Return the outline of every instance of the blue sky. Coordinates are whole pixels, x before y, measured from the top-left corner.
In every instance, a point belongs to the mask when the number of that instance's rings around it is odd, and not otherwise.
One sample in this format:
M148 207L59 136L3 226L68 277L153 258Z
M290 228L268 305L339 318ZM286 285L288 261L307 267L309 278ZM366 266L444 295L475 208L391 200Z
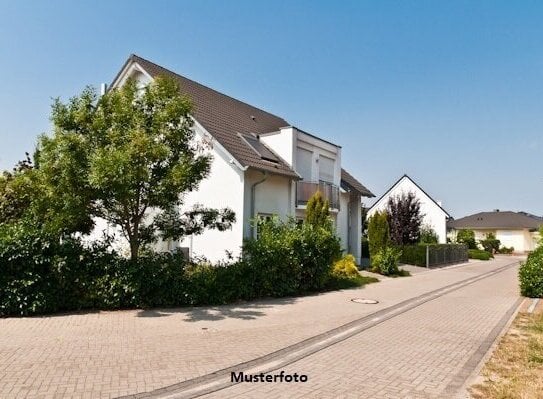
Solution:
M135 53L188 77L285 118L290 123L343 146L343 164L378 196L406 172L456 218L484 209L521 210L543 215L543 2L458 1L359 1L347 2L297 1L77 1L0 1L0 155L0 169L7 169L33 149L37 135L50 130L49 119L51 97L69 98L85 87L111 81L130 53Z

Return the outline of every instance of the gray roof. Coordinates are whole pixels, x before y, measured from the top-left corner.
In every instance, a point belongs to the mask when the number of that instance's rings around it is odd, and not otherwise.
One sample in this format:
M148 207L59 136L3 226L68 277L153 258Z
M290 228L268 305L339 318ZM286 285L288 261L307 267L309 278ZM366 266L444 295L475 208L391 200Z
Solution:
M530 216L524 213L508 211L495 211L491 212L482 212L467 216L456 220L452 220L447 223L447 227L457 229L534 229L538 229L543 223L543 219L535 216Z
M375 195L371 192L363 185L351 175L344 169L342 167L341 172L341 186L348 191L354 191L362 196L367 197L375 197Z
M279 131L281 128L291 126L287 121L277 116L226 95L187 78L145 59L133 54L126 61L125 66L132 62L136 62L148 73L153 77L161 75L173 77L180 83L181 91L192 100L194 107L192 115L241 165L298 179L301 177L285 161L271 162L264 159L242 139L241 135L253 134L257 135ZM364 196L374 196L365 187L347 172L342 171L342 179L346 178L344 183ZM114 80L115 83L124 66Z

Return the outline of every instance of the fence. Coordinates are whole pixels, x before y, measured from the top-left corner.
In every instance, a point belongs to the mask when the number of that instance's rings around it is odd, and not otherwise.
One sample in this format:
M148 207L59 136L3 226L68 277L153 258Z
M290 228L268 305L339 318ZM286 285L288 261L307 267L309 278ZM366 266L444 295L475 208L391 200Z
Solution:
M468 260L468 249L466 244L430 244L428 245L417 245L405 246L401 247L402 253L400 260L403 263L416 265L426 267L440 266L448 264L467 262Z

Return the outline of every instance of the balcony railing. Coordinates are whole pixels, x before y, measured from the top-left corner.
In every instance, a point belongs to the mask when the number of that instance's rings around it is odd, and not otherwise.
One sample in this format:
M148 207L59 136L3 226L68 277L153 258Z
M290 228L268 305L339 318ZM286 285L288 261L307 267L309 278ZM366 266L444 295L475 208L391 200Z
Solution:
M340 204L339 187L325 181L316 182L298 181L296 184L296 205L301 206L306 205L315 192L320 191L324 199L329 201L330 207L332 209L340 209Z

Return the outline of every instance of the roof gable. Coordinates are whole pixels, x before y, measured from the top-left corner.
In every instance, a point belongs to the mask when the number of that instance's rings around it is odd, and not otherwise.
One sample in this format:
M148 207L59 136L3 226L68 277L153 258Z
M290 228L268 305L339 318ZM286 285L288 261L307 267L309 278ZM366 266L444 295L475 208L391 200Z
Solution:
M389 196L391 192L405 180L409 181L412 184L432 203L437 207L449 218L452 216L436 201L429 195L412 179L406 174L405 174L397 180L369 209L370 213L373 208L377 207L383 199Z
M242 166L249 167L298 179L299 177L293 169L284 161L272 162L262 158L245 143L240 134L250 134L257 135L277 131L290 124L279 117L228 96L135 55L131 55L113 81L111 86L115 86L128 70L135 64L148 75L153 78L162 75L172 77L179 82L182 92L192 99L194 106L192 115L197 122L223 146Z

